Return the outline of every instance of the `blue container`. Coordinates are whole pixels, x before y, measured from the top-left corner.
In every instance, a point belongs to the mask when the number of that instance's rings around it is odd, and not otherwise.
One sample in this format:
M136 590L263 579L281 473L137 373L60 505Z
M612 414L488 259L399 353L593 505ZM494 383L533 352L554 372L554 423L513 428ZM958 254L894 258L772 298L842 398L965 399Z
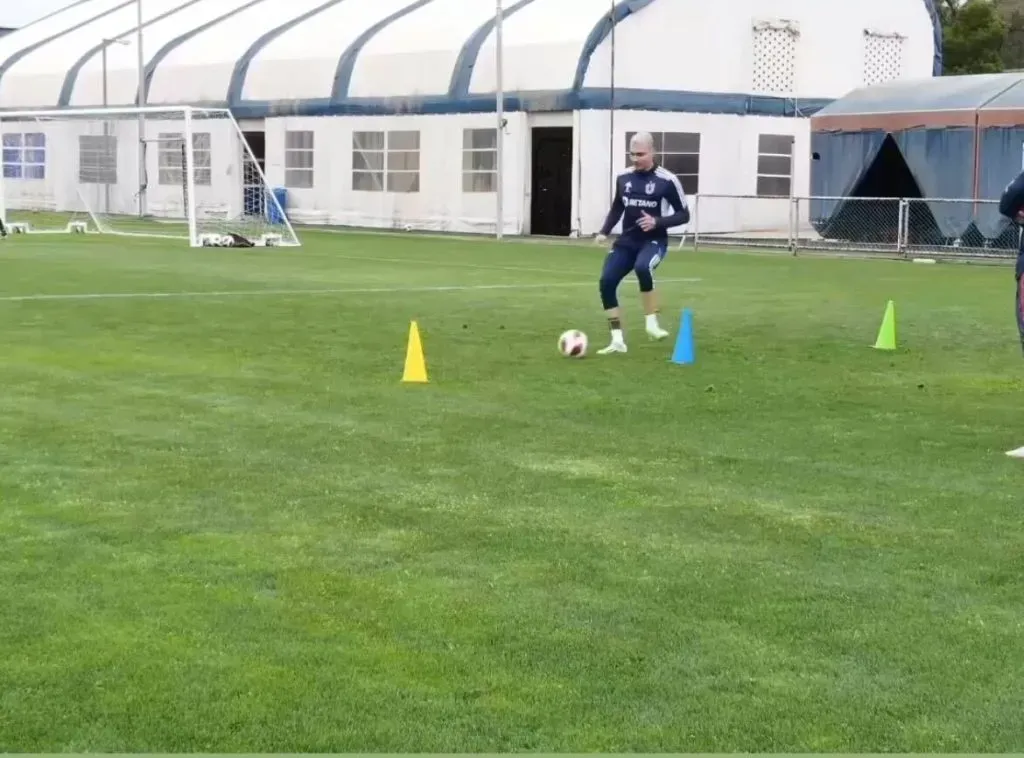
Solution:
M272 224L284 224L284 219L281 215L282 210L287 216L287 189L282 187L275 187L272 191L277 203L268 202L268 221ZM281 206L279 212L277 204Z

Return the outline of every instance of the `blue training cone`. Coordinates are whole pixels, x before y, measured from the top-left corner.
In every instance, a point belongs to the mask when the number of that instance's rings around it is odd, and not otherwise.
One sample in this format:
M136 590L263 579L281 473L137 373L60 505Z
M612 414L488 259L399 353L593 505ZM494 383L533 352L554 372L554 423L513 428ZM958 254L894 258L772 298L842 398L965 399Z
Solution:
M681 320L679 332L678 332L671 362L682 365L694 364L695 360L695 352L693 334L693 322L692 311L688 308L683 310Z

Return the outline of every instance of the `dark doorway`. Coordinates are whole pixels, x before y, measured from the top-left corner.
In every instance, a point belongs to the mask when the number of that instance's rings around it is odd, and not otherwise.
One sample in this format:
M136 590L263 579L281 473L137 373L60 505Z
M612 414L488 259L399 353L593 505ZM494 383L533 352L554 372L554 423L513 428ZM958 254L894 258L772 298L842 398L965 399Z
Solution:
M571 231L572 201L572 165L573 127L534 127L532 131L532 160L531 235L568 236Z
M257 216L265 216L267 199L266 194L270 189L263 186L261 179L261 173L265 171L265 133L261 131L245 131L242 135L250 150L243 153L243 207L246 215ZM253 166L253 157L259 168L258 172Z
M922 198L922 193L899 148L892 135L887 134L873 161L851 194L853 197L870 198L899 198L918 199Z
M900 198L921 199L922 193L892 134L887 134L873 160L848 196L859 200L840 201L836 204L829 200L832 210L817 217L815 225L819 234L828 239L839 239L868 244L894 245L899 238ZM931 236L937 230L934 219L925 203L912 204L908 228Z

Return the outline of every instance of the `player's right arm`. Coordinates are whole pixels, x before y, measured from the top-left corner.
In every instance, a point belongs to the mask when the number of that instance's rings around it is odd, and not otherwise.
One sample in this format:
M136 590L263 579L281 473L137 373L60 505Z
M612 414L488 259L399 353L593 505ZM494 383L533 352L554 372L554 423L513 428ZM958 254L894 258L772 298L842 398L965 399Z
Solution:
M622 200L623 195L622 186L623 179L620 175L616 180L615 192L613 197L612 202L604 223L596 238L596 242L603 243L606 239L608 235L621 218L625 210Z

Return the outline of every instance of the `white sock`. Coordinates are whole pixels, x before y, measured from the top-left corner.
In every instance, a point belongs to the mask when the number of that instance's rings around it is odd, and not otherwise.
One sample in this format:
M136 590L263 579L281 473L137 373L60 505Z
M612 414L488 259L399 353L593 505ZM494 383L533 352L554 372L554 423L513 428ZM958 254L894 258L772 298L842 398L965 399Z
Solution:
M655 329L659 328L659 326L657 314L647 314L646 317L646 325L647 329Z
M622 329L611 329L611 339L613 343L621 344L624 343L624 338Z

